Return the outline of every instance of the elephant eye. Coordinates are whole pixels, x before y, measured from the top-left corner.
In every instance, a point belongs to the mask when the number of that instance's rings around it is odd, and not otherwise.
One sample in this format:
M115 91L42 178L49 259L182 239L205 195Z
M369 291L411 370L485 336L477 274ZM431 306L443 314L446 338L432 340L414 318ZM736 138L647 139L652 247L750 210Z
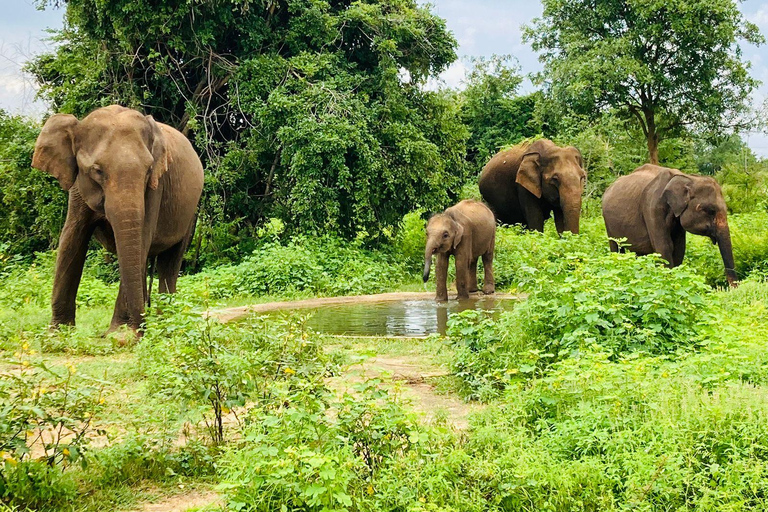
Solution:
M449 236L449 234L446 230L443 234L443 238L448 238Z
M95 175L96 174L99 178L103 177L103 171L101 168L94 166L92 169Z

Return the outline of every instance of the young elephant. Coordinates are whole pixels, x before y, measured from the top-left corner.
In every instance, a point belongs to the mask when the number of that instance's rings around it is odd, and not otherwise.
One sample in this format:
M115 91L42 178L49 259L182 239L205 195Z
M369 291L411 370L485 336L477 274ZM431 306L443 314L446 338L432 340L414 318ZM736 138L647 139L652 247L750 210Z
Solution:
M630 250L641 255L658 253L667 261L670 268L681 264L685 255L686 232L709 237L719 247L729 285L734 286L737 280L734 268L734 260L727 218L726 204L719 184L711 177L688 175L678 170L647 164L620 178L606 190L603 199L603 212L607 233L610 238L626 238ZM611 250L615 252L619 250L618 244L611 239Z
M472 200L465 200L439 214L434 215L428 222L423 281L428 281L433 255L437 254L436 271L437 290L436 301L447 301L447 276L449 256L454 255L456 270L456 285L459 299L469 298L469 293L477 291L477 269L478 259L482 257L484 269L484 283L483 292L487 294L494 293L495 289L492 267L495 242L495 218L490 209L482 203Z

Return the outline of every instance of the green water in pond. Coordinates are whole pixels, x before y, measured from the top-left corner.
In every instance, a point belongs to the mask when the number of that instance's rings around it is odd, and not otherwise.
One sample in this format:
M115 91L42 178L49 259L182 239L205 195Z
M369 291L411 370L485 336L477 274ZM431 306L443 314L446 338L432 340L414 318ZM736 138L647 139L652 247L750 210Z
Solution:
M404 300L398 301L364 302L357 304L333 305L304 311L313 314L306 326L316 331L329 334L359 336L421 336L433 333L445 334L448 318L453 314L470 309L498 312L512 309L518 301L511 299L497 299L490 296L465 300L453 300L443 303L438 303L433 300Z

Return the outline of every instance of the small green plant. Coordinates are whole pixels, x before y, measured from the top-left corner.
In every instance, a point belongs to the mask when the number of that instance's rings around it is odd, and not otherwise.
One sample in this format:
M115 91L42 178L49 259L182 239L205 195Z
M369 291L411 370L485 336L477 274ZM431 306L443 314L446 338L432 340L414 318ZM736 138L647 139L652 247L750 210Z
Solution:
M84 467L87 461L84 455L88 445L93 419L104 400L104 388L107 382L77 375L77 368L71 363L64 368L53 368L43 362L25 341L10 360L4 362L10 367L0 375L0 497L5 503L22 504L35 507L49 499L59 483L66 481L60 473L77 462Z
M291 377L298 373L315 376L325 374L326 359L316 342L310 339L302 321L290 319L279 320L254 317L241 324L223 325L186 302L163 296L161 304L162 314L150 318L140 349L144 372L150 377L150 393L183 403L188 412L187 419L196 423L201 422L211 441L218 446L225 441L225 422L241 423L238 408L241 412L247 400L269 400L274 388L285 382L290 386Z

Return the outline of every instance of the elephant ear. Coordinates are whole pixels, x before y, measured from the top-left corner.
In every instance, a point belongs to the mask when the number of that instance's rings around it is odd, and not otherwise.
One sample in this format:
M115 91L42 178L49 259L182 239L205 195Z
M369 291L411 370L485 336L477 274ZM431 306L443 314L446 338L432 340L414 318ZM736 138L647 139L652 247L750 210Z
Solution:
M516 182L522 186L536 197L540 199L542 194L541 185L541 174L539 168L540 153L536 152L532 152L524 155L517 171Z
M456 233L453 239L453 247L454 249L458 246L462 239L464 234L464 228L462 224L454 220L454 222L456 229Z
M678 175L673 177L666 186L662 194L662 198L669 206L675 217L680 217L687 207L691 198L691 179L685 176Z
M151 189L156 190L160 180L167 170L170 162L170 155L168 149L168 141L159 125L150 114L146 116L150 129L149 143L148 147L152 154L154 161L150 174L149 185Z
M57 179L63 189L68 190L73 186L77 172L77 164L74 146L74 130L79 122L75 116L67 114L55 114L48 119L42 129L37 139L32 159L32 167L48 173Z

